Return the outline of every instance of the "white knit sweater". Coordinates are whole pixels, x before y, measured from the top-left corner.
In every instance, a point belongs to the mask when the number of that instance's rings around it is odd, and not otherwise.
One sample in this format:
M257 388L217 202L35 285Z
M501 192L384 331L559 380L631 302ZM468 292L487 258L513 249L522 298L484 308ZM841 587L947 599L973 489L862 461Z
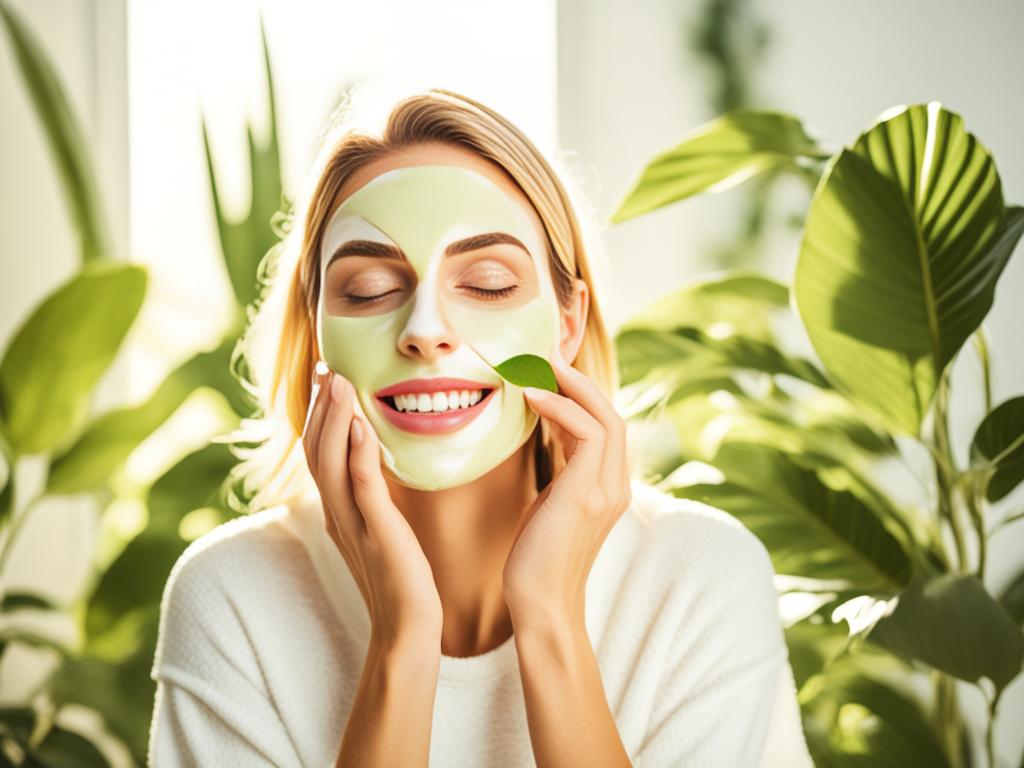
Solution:
M151 675L158 685L150 733L149 764L157 768L182 766L328 768L334 764L361 673L370 631L368 611L345 562L325 530L319 497L314 493L289 506L282 505L230 521L192 542L173 568L163 594L158 644ZM635 767L740 768L748 767L813 768L804 739L790 664L779 618L771 562L761 541L731 516L713 506L676 498L635 479L632 505L612 529L594 564L586 588L586 627L597 656L606 695L624 745ZM534 766L513 638L475 658L441 656L431 732L430 767Z

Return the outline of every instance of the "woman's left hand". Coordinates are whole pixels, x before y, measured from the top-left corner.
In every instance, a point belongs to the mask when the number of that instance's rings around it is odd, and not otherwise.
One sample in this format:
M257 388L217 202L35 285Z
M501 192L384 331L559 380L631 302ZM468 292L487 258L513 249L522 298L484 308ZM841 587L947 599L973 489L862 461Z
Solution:
M557 358L552 361L559 388L567 396L540 389L526 388L528 404L551 425L553 441L553 479L526 511L503 572L504 594L516 629L537 623L548 626L553 622L575 622L575 628L584 628L585 589L590 569L608 533L631 503L631 490L626 448L626 425L603 392L588 376Z

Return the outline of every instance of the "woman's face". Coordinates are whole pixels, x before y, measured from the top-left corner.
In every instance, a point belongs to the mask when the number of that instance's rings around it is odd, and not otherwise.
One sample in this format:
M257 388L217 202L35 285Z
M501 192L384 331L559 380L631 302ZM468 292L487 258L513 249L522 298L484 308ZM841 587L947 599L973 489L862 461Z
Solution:
M492 368L511 356L530 352L548 359L559 352L560 310L551 278L543 226L527 200L512 182L468 163L407 165L383 171L344 198L326 226L320 253L321 289L317 315L318 344L327 365L353 383L362 409L381 439L384 465L401 484L429 491L467 484L500 464L528 439L539 417L526 405L521 389L504 380Z

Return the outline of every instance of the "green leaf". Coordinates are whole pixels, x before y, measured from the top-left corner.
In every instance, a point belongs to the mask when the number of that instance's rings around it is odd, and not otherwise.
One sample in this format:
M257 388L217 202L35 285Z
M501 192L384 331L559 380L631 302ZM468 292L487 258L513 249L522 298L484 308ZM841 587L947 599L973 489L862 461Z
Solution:
M1022 208L1004 208L1000 181L993 160L978 140L964 129L962 118L933 103L909 107L879 122L832 160L814 195L804 229L794 282L795 304L812 343L835 385L874 413L896 434L916 435L933 398L940 375L991 307L996 282L1024 228Z
M503 378L520 387L535 387L558 393L557 379L549 362L542 357L531 354L521 354L507 359L498 365L493 367Z
M44 300L15 334L0 364L0 407L7 439L15 455L37 453L57 447L81 427L87 415L92 390L115 356L141 307L146 289L147 273L142 267L103 261L89 263L73 278Z
M19 745L26 745L35 728L37 714L33 708L20 706L6 706L0 708L0 724ZM2 751L0 751L0 759L2 759Z
M1007 586L999 597L999 601L1017 624L1024 624L1024 570L1022 570Z
M982 464L995 461L995 472L989 480L986 491L986 498L993 503L1007 496L1024 478L1024 396L1018 396L1004 402L991 411L983 420L977 429L971 447L972 463Z
M143 530L129 542L98 580L87 605L85 620L86 649L92 654L104 658L114 658L134 646L141 621L139 614L158 604L171 568L188 544L179 534L180 521L195 508L208 507L220 510L225 520L233 516L224 499L227 476L237 460L225 444L210 444L183 458L154 483L148 495L149 522Z
M66 201L79 236L82 259L86 262L111 255L110 238L102 211L101 198L83 134L52 64L36 38L19 16L5 3L0 3L0 13L11 41L16 60L38 116L46 133L50 150L55 162Z
M258 291L257 274L260 261L278 241L271 222L282 206L282 178L277 126L276 101L271 64L264 26L261 21L261 38L267 84L268 110L267 121L269 134L265 143L257 142L250 124L246 130L251 182L251 198L249 210L241 220L233 221L228 219L223 209L205 118L201 122L202 135L212 200L223 257L233 290L240 305L245 306L256 300Z
M685 327L697 328L703 331L725 329L729 332L767 342L772 340L772 320L774 315L788 309L789 292L786 286L760 274L740 270L730 272L723 276L700 277L693 279L680 288L658 299L628 319L620 330L641 329L663 331L671 331Z
M786 356L773 344L735 334L715 338L696 328L678 328L672 331L663 331L635 328L620 332L615 339L621 383L626 385L644 378L656 370L664 374L669 368L682 368L688 376L701 376L707 378L718 378L742 369L777 375L784 374L803 380L820 388L831 388L828 380L808 361Z
M61 641L31 631L8 627L0 631L0 647L4 647L9 643L15 643L29 646L37 649L53 651L62 656L70 656L73 650Z
M90 708L100 713L108 730L127 746L136 764L146 765L148 737L156 686L149 676L155 652L158 630L158 606L153 606L138 644L130 654L120 660L110 661L80 654L66 659L51 679L51 693L57 705L76 704Z
M233 406L238 407L243 401L244 392L228 369L235 341L226 341L214 350L197 354L174 370L146 401L138 405L110 411L98 417L66 452L53 459L46 489L51 493L76 493L96 487L105 481L139 444L151 434L174 412L197 387L211 386L227 394Z
M940 741L922 705L912 696L897 689L891 683L866 675L831 675L825 674L825 685L828 689L823 698L831 702L837 714L831 724L826 755L815 754L816 764L854 768L945 768L950 765Z
M993 598L974 575L944 574L926 579L918 579L901 595L894 611L879 621L868 636L869 640L899 655L921 661L965 681L977 683L981 677L988 677L1000 692L1019 674L1024 659L1024 636L1004 607Z
M785 169L797 171L829 156L809 134L807 130L795 117L781 113L740 109L717 118L692 132L677 146L658 155L650 161L635 184L610 219L610 223L618 223L703 192L719 192L763 173Z
M48 768L64 768L69 765L78 768L108 768L109 764L105 757L93 743L79 734L57 726L53 726L39 745L30 750L26 765L41 766Z
M888 530L874 507L849 490L837 490L829 486L817 471L800 466L792 457L764 445L726 442L722 444L711 463L725 475L726 481L719 484L705 483L680 485L671 477L665 481L666 489L677 496L705 502L732 514L761 539L769 553L777 573L821 580L841 579L863 594L893 594L909 583L912 570L910 560L899 540Z
M59 606L49 599L35 594L23 592L11 592L4 595L2 603L0 603L0 613L5 613L16 610L29 609L56 611L60 610Z

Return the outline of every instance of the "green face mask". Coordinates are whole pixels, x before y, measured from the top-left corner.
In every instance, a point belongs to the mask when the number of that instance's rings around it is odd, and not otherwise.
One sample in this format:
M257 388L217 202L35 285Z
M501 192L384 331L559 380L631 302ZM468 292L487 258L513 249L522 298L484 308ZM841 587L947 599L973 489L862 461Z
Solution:
M491 470L519 449L531 434L538 418L522 397L522 389L501 378L492 368L513 355L531 353L550 360L558 351L561 314L551 278L543 229L519 201L482 173L455 165L419 165L399 168L377 176L342 202L325 229L320 255L321 289L317 312L319 348L327 365L353 383L361 408L380 437L384 466L404 485L429 491L464 485ZM415 389L402 382L439 377L465 379L483 389L483 399L459 416L457 410L436 414L399 413L392 405L410 405L410 397L380 398L382 388L405 393ZM466 398L419 393L414 400L420 406L464 405ZM481 247L479 236L495 233L513 237ZM429 392L470 390L471 386L446 386L430 384ZM447 419L462 421L440 430L422 425ZM513 292L499 290L515 284Z

